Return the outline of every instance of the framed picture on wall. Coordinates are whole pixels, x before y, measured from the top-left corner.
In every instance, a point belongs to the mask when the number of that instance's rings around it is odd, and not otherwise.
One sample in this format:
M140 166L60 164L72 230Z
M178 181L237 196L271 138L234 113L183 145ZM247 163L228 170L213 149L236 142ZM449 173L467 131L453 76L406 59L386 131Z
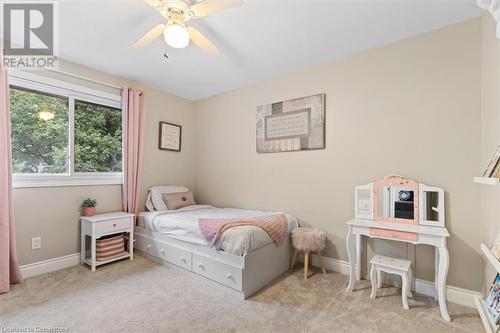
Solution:
M325 149L325 94L318 94L316 95L258 106L256 114L256 143L257 153L269 153L321 149Z
M159 122L159 149L162 150L181 152L181 146L182 126L174 124L165 122Z

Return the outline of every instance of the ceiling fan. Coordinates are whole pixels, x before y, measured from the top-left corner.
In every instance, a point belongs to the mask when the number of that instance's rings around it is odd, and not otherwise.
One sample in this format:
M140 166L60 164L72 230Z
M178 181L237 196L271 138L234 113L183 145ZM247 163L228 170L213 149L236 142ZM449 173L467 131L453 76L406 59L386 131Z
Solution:
M186 24L191 20L199 18L215 12L240 6L244 3L244 0L207 0L190 5L189 0L146 0L146 2L159 12L168 21L164 24L159 24L154 27L135 43L134 47L138 48L143 47L157 39L160 35L164 35L165 42L170 46L174 48L184 48L188 46L190 40L205 52L210 55L216 55L220 53L216 46L207 38L203 34L193 27Z

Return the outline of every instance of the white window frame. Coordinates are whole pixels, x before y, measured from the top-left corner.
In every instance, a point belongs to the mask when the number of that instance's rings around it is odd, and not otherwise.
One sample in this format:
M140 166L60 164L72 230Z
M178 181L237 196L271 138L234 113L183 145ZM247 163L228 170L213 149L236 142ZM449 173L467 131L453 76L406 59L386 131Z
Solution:
M123 173L91 173L93 172L80 173L74 171L74 112L75 100L107 106L122 110L122 129L124 116L122 108L121 96L101 91L34 74L20 71L9 71L9 85L68 98L68 131L69 135L68 142L69 149L68 156L68 174L13 174L13 188L49 187L74 186L117 185L123 184Z

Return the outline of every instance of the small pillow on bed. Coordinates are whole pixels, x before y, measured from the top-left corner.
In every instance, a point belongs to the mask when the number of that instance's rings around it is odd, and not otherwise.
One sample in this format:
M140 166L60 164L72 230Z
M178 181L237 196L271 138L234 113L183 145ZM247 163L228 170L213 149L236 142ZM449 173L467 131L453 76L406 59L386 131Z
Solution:
M168 210L168 209L163 198L163 194L168 193L188 192L190 190L186 187L182 186L154 186L149 189L149 192L147 200L146 205L149 211L164 211Z
M169 210L174 210L188 206L196 205L192 192L188 191L187 192L171 193L163 193L162 196L164 201L166 205Z

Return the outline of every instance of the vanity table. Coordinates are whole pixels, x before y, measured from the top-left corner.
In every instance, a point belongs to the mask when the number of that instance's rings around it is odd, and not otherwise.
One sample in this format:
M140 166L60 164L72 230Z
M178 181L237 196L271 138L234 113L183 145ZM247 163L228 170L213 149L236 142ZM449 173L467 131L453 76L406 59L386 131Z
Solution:
M400 176L389 176L369 184L356 187L355 192L355 218L347 222L348 230L346 241L347 252L350 265L350 277L346 292L352 292L356 281L361 280L361 271L362 237L366 236L372 238L398 241L416 245L423 244L432 245L435 249L435 287L441 315L444 320L450 321L446 303L446 282L449 264L449 255L446 245L446 240L450 236L448 231L444 226L444 193L442 189L417 183Z

